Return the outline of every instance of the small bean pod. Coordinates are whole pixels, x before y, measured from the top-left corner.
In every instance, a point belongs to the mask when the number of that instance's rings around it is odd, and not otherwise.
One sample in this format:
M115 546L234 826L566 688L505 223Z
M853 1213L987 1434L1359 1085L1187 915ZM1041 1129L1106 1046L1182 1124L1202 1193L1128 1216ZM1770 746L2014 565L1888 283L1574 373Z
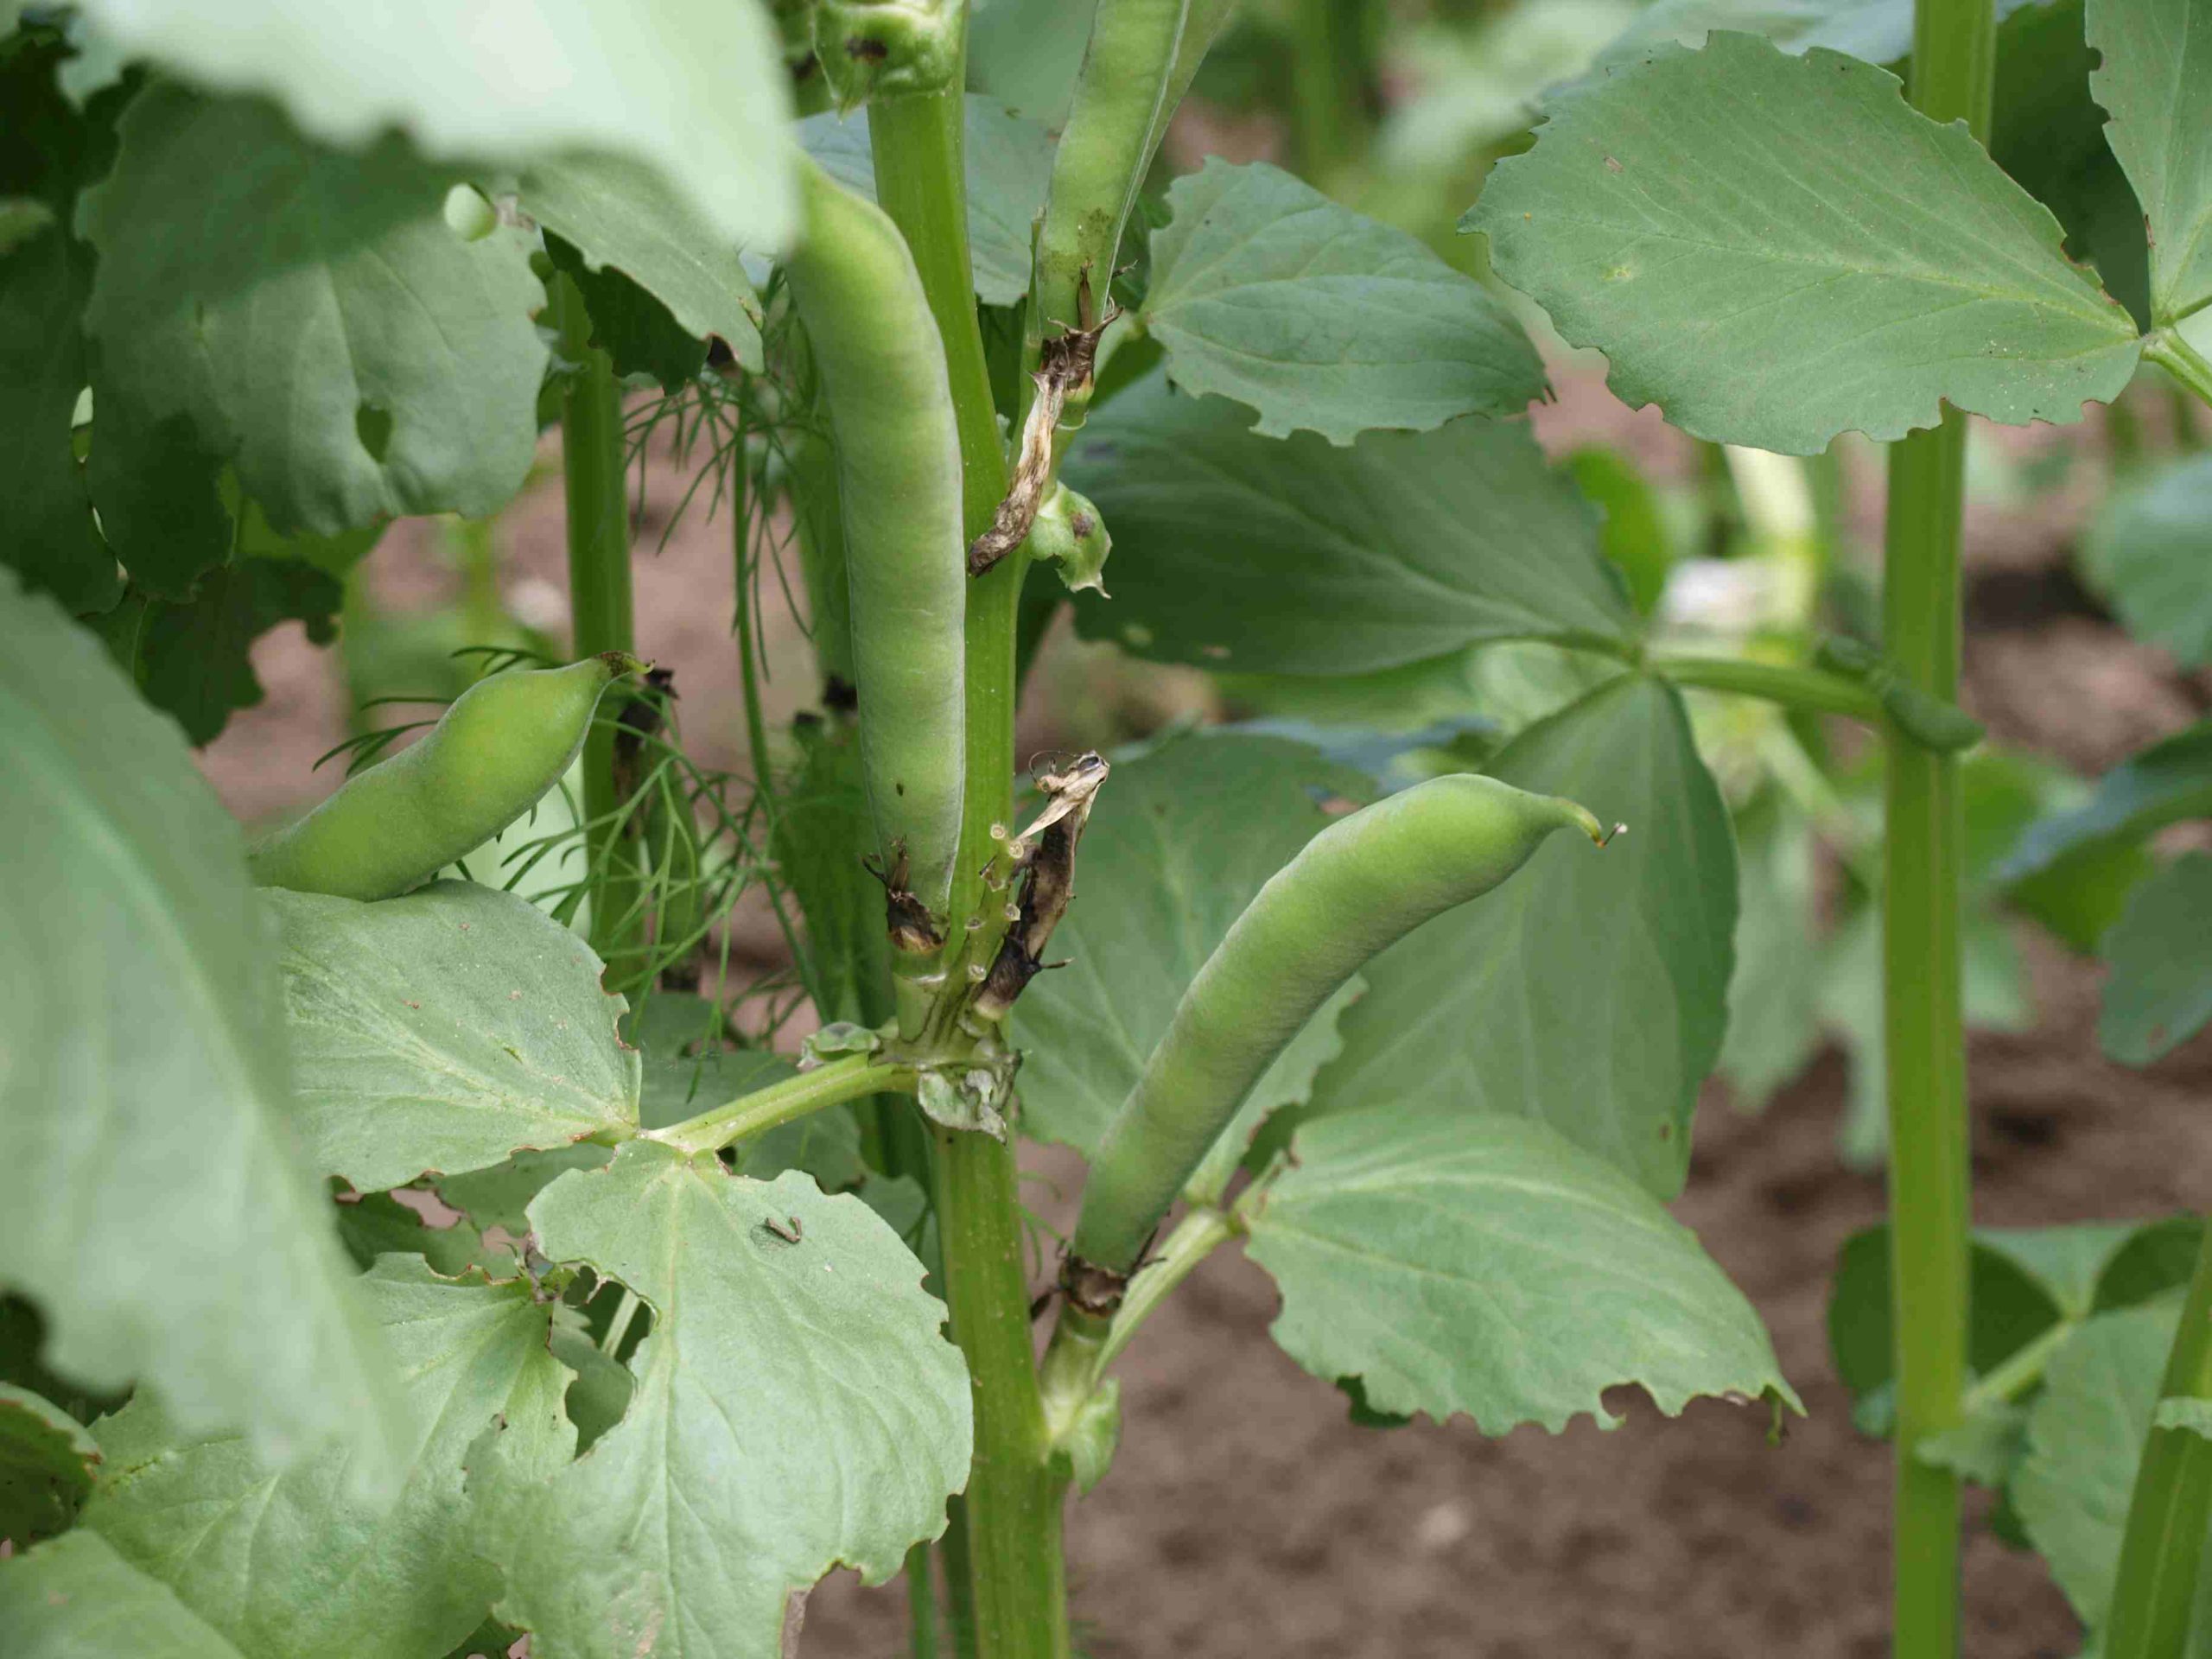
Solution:
M276 833L249 853L250 871L257 884L372 901L393 897L426 881L527 812L562 777L581 750L601 696L613 680L643 666L626 653L607 652L557 669L499 673L476 683L451 705L427 736L356 775L302 818Z
M947 908L961 823L964 738L963 620L966 604L961 457L942 344L912 257L896 226L880 209L836 184L810 161L799 165L806 239L789 262L790 278L835 429L852 635L852 656L869 798L886 871L905 869L906 887L931 911Z
M1109 1128L1094 1162L1071 1253L1072 1262L1117 1277L1129 1274L1161 1218L1259 1077L1324 1001L1372 957L1430 918L1490 891L1517 870L1554 830L1578 828L1602 846L1606 837L1591 813L1572 801L1525 792L1487 776L1454 775L1430 780L1369 806L1325 828L1254 898L1186 988L1170 1026Z
M1033 342L1060 329L1089 329L1101 321L1123 226L1141 185L1177 62L1189 0L1100 0L1068 118L1054 158L1047 207L1039 233L1030 324Z

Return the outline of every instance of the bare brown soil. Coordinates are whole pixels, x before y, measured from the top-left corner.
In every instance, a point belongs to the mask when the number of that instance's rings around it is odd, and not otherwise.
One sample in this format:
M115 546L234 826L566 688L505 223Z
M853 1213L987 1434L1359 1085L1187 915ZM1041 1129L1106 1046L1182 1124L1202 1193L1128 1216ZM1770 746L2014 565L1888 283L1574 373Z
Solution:
M1885 1651L1887 1448L1856 1435L1827 1357L1823 1324L1830 1268L1841 1239L1882 1214L1880 1181L1845 1171L1834 1153L1845 1093L1841 1064L1828 1054L1758 1119L1738 1116L1715 1091L1700 1119L1691 1186L1677 1210L1759 1306L1811 1414L1770 1448L1762 1413L1704 1402L1671 1422L1624 1394L1625 1427L1484 1440L1464 1422L1376 1433L1351 1426L1337 1392L1300 1372L1267 1338L1274 1298L1265 1275L1230 1251L1209 1262L1124 1361L1126 1444L1111 1475L1070 1520L1072 1599L1084 1649L1100 1659L1871 1659ZM2202 1203L2212 1166L2212 1041L2200 1039L2148 1075L2110 1066L2095 1053L2096 970L2040 942L2031 946L2038 1025L2027 1034L1975 1040L1972 1073L1980 1218L2008 1225L2158 1214ZM2045 502L2030 512L1982 514L1974 525L1971 703L2001 738L2094 771L2200 711L2205 691L2097 618L2062 571L2059 514ZM734 764L739 747L725 532L701 521L639 566L640 646L678 668L690 742L709 760ZM342 734L342 704L327 664L291 629L256 654L270 696L213 747L207 769L237 811L258 817L325 789L306 764ZM1967 1651L1972 1659L2063 1659L2076 1651L2077 1627L2037 1562L2001 1545L1977 1510L1966 1559ZM806 1652L890 1657L903 1649L904 1596L836 1577L812 1598ZM1541 418L1548 442L1602 432L1664 464L1680 454L1649 415L1630 417L1585 387ZM559 493L539 489L507 519L515 580L558 601ZM775 702L788 709L807 696L804 642L785 616L772 654ZM1065 1217L1072 1167L1040 1154L1033 1198L1046 1217ZM418 542L377 556L396 593L432 586Z

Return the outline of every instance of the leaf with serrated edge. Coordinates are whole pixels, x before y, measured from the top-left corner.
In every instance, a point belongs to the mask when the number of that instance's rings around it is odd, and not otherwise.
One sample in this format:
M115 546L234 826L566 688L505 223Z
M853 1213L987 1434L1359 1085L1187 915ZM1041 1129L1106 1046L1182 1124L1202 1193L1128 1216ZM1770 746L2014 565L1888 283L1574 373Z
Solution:
M1725 1024L1737 898L1733 849L1726 810L1696 751L1677 693L1656 682L1623 676L1522 732L1486 769L1517 788L1580 800L1606 823L1629 825L1601 854L1558 836L1497 889L1430 921L1367 964L1368 992L1342 1020L1343 1053L1317 1077L1302 1118L1351 1114L1375 1119L1432 1103L1469 1113L1535 1117L1634 1175L1662 1198L1679 1193L1688 1168L1690 1124L1699 1084L1717 1058Z
M39 1301L49 1324L45 1363L96 1393L143 1382L194 1427L249 1424L264 1449L281 1450L343 1424L374 1447L392 1431L385 1359L346 1294L350 1278L322 1194L294 1150L271 933L247 879L238 830L194 768L172 723L148 709L100 645L46 598L24 598L11 571L0 570L0 840L9 875L0 892L0 1281Z
M1029 289L1034 223L1043 208L1049 187L1052 152L1052 138L1044 127L985 97L969 96L964 103L964 143L969 238L976 293L987 306L1018 305ZM830 112L807 117L794 128L801 144L833 178L872 201L874 198L874 165L864 108L846 118Z
M519 204L533 219L577 248L591 268L617 268L664 304L680 327L695 338L718 337L728 345L741 366L757 374L763 366L760 302L741 264L735 242L717 238L653 168L619 158L576 156L536 163L523 175L518 189Z
M1536 350L1504 307L1473 279L1446 264L1414 236L1343 208L1304 182L1264 162L1236 167L1215 158L1169 187L1170 223L1152 236L1152 276L1139 322L1165 349L1169 378L1192 395L1220 394L1258 410L1257 433L1272 437L1312 430L1342 446L1369 429L1427 429L1462 416L1515 414L1547 391Z
M217 26L204 13L162 0L92 0L84 8L103 35L211 86L271 95L320 137L341 144L363 144L396 125L441 158L516 163L535 156L603 150L657 165L727 240L779 248L797 226L796 201L784 141L791 97L772 28L754 0L632 0L612 11L580 0L391 0L368 9L340 0L228 0Z
M110 1659L126 1653L132 1659L242 1659L238 1649L186 1607L163 1583L130 1566L96 1534L79 1529L0 1562L0 1629L7 1633L9 1659Z
M1250 411L1224 398L1183 397L1155 373L1090 416L1068 462L1068 480L1096 505L1114 537L1113 602L1078 601L1077 624L1087 637L1110 637L1137 655L1229 671L1313 675L1366 673L1433 658L1477 641L1516 639L1625 641L1634 626L1622 588L1599 554L1596 515L1549 467L1524 422L1461 420L1426 434L1370 432L1345 449L1310 434L1269 440L1250 430Z
M2107 772L2083 804L2032 822L1994 871L1993 879L2000 883L2017 883L2050 872L2077 858L2142 839L2169 824L2212 814L2212 719L2205 720L2152 744Z
M234 459L239 480L278 534L334 534L389 516L449 510L479 517L504 505L520 486L536 447L536 403L548 353L533 317L544 303L523 232L505 225L473 241L455 232L442 213L451 175L425 164L396 137L353 157L321 149L302 139L274 109L257 101L208 99L159 82L135 98L120 121L121 148L113 172L84 197L80 221L99 257L85 321L99 429L90 464L95 505L133 576L151 588L137 550L162 534L162 502L131 492L144 435L183 432L210 468Z
M2177 1306L2168 1302L2101 1316L2083 1326L2050 1361L2029 1418L2029 1451L2009 1487L2012 1503L2034 1545L2085 1624L2101 1624L2109 1596L2141 1449L2152 1422L2164 1369L2178 1319Z
M1487 1435L1532 1422L1557 1433L1580 1412L1611 1427L1604 1389L1636 1383L1670 1416L1694 1395L1778 1396L1801 1411L1755 1311L1688 1232L1632 1179L1538 1124L1431 1105L1306 1124L1295 1136L1292 1166L1249 1217L1249 1252L1278 1281L1284 1304L1272 1334L1300 1365L1327 1381L1357 1376L1367 1402L1383 1414L1470 1414Z
M67 1529L91 1488L102 1453L83 1427L57 1405L27 1389L0 1382L0 1538L20 1548Z
M532 1204L530 1217L547 1256L586 1263L636 1291L653 1311L652 1331L632 1361L638 1382L626 1415L571 1467L534 1484L498 1462L484 1471L495 1515L489 1531L510 1578L499 1617L531 1632L537 1659L777 1653L787 1597L843 1563L874 1583L899 1569L906 1547L943 1529L946 1495L965 1484L970 1451L969 1383L960 1354L943 1336L944 1306L920 1290L921 1266L868 1206L853 1198L826 1198L798 1171L765 1184L728 1174L710 1158L693 1161L656 1142L632 1141L606 1171L565 1174Z
M572 1373L548 1351L550 1313L528 1281L442 1280L418 1257L386 1255L359 1281L361 1297L401 1362L414 1433L398 1497L391 1504L364 1498L352 1480L346 1448L334 1446L284 1472L269 1470L241 1440L182 1437L148 1402L136 1401L98 1427L107 1466L83 1522L141 1569L158 1578L250 1659L343 1653L361 1659L410 1659L448 1650L480 1624L501 1582L497 1564L478 1554L475 1519L465 1491L464 1462L479 1438L496 1431L505 1462L543 1477L573 1458L576 1434L563 1408Z
M2212 302L2212 126L2205 114L2212 106L2212 25L2201 0L2089 0L2086 15L2086 37L2102 60L2090 73L2090 93L2109 115L2105 135L2144 208L2149 239L2153 321L2164 327Z
M1657 403L1671 423L1699 437L1799 454L1819 452L1846 429L1889 441L1937 423L1942 401L2004 423L2075 421L2086 400L2108 401L2127 385L2141 347L2127 313L2061 253L2058 223L1993 164L1962 124L1939 125L1908 107L1894 75L1824 49L1794 57L1751 35L1715 33L1701 52L1661 45L1559 106L1529 154L1502 162L1461 227L1487 232L1497 274L1538 301L1567 340L1606 353L1613 391L1633 408Z
M1027 1057L1020 1081L1025 1133L1091 1152L1170 1022L1183 990L1254 895L1330 821L1316 795L1357 802L1371 793L1365 779L1303 745L1276 738L1188 735L1115 767L1094 808L1082 842L1075 899L1052 940L1052 954L1070 965L1033 980L1015 1007L1014 1031ZM1337 1051L1336 1022L1357 990L1349 986L1324 1006L1262 1077L1217 1152L1232 1169L1255 1125L1278 1105L1302 1097L1316 1071Z
M270 890L267 899L282 922L287 1023L296 1060L300 1129L320 1173L341 1176L364 1192L397 1186L429 1170L452 1175L498 1164L518 1148L544 1149L635 1128L639 1059L615 1034L623 1001L601 988L601 965L582 938L518 896L475 883L447 881L373 906L333 896Z

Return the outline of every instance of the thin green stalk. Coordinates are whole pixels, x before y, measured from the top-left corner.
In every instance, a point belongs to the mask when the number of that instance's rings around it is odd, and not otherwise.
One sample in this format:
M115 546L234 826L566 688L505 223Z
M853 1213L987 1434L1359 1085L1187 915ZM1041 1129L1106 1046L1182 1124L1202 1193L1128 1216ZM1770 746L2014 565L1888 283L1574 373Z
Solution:
M578 657L634 648L625 462L626 441L618 388L609 355L592 346L589 318L575 284L563 274L551 284L551 300L563 359L575 366L564 383L562 416L573 652ZM611 722L595 721L583 749L584 796L593 873L591 944L618 984L637 969L643 934L639 874L616 799Z
M2201 401L2212 405L2212 365L2185 340L2170 330L2152 336L2145 347L2144 357L2164 369L2177 383Z
M1954 1659L1959 1649L1959 1484L1956 1474L1920 1456L1925 1440L1960 1423L1967 1370L1970 1195L1961 953L1961 810L1955 761L1896 734L1888 745L1884 941L1893 1300L1897 1380L1892 1651L1897 1659ZM1940 426L1898 442L1891 453L1884 594L1884 652L1904 682L1948 703L1956 699L1961 636L1960 557L1967 423L1962 413L1948 410ZM1988 136L1995 34L1991 0L1918 0L1909 96L1915 106L1939 123L1964 119L1979 139Z
M980 1650L976 1624L975 1589L966 1501L964 1494L954 1494L948 1501L948 1525L938 1548L944 1564L945 1584L944 1611L952 1651L957 1659L977 1659Z
M906 1553L904 1575L907 1591L909 1618L909 1652L912 1659L938 1659L940 1645L935 1585L931 1574L932 1553L926 1541L912 1546Z
M740 1097L664 1128L647 1131L644 1136L690 1153L714 1151L827 1107L879 1092L912 1092L917 1074L908 1066L859 1054L847 1056Z
M2134 1484L2103 1640L2105 1659L2169 1659L2186 1648L2212 1513L2212 1440L2195 1427L2153 1423L2144 1447ZM2212 1408L2212 1226L2202 1241L2160 1390L2160 1402L2185 1401Z
M2081 1329L2077 1320L2061 1319L1977 1380L1962 1397L1961 1416L1968 1418L1992 1407L2013 1401L2040 1382L2052 1357Z
M1360 38L1364 9L1334 0L1294 0L1291 9L1292 45L1291 103L1300 171L1326 191L1342 172L1358 160L1366 145L1364 54Z
M957 1635L967 1612L979 1659L1057 1659L1069 1652L1061 1534L1061 1487L1051 1478L1033 1353L1013 1150L985 1134L933 1131L933 1171L945 1292L954 1334L969 1364L975 1408L975 1455L965 1499L968 1599L952 1595ZM958 76L950 92L886 102L869 111L879 201L906 236L942 337L962 448L964 529L970 538L989 524L1006 487L1006 465L976 312L966 226ZM983 903L981 872L991 852L990 828L1011 817L1016 610L1026 560L1017 554L969 583L965 621L966 727L962 848L952 889L953 938Z
M1679 685L1753 696L1786 707L1840 715L1878 726L1885 718L1881 702L1866 686L1839 675L1815 669L1684 652L1653 654L1645 664L1653 672Z

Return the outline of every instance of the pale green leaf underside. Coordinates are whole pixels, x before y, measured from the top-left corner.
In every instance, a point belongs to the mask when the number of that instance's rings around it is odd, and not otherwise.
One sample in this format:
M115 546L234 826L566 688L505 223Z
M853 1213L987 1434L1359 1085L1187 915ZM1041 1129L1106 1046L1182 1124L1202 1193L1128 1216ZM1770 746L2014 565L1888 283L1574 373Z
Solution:
M368 8L339 0L228 0L219 22L166 0L96 0L86 8L101 31L133 54L143 53L215 87L269 93L316 136L340 144L363 144L395 124L439 158L516 164L537 156L602 150L653 164L684 192L725 241L780 247L796 226L796 203L783 138L789 111L788 80L771 26L755 0L632 0L614 9L573 0L404 0Z
M10 867L0 893L0 1280L39 1300L49 1325L46 1363L98 1392L145 1382L195 1427L251 1425L264 1448L286 1448L343 1424L374 1447L389 1428L385 1359L346 1300L348 1273L321 1196L292 1147L271 938L245 869L239 832L194 767L172 723L149 710L99 644L48 601L24 599L10 572L0 572L0 830Z
M798 1171L761 1184L640 1141L626 1146L607 1170L563 1175L531 1205L532 1225L550 1258L588 1263L639 1292L653 1311L652 1332L632 1362L639 1381L626 1415L572 1466L535 1485L499 1468L495 1544L510 1573L500 1617L531 1632L537 1659L629 1659L644 1651L671 1659L776 1654L786 1597L844 1562L874 1582L897 1571L907 1546L943 1529L946 1495L965 1484L970 1450L969 1382L958 1351L943 1336L944 1307L921 1290L922 1268L888 1227L856 1198L825 1197Z
M1346 449L1310 434L1269 440L1250 430L1250 412L1225 398L1184 397L1155 375L1092 415L1068 462L1069 482L1095 502L1114 537L1110 603L1079 603L1077 626L1090 637L1111 637L1138 655L1229 671L1309 675L1364 673L1435 658L1476 641L1513 638L1624 639L1632 626L1627 601L1598 552L1595 514L1549 467L1524 422L1461 420L1429 433L1369 433Z
M125 1653L132 1659L242 1659L237 1649L186 1607L164 1584L133 1567L96 1534L79 1530L46 1542L28 1554L0 1561L0 1629L7 1631L9 1659L112 1659Z
M549 1352L550 1305L537 1301L529 1281L442 1280L417 1256L386 1255L359 1282L362 1300L390 1344L404 1371L411 1431L403 1486L390 1505L366 1499L354 1488L346 1449L331 1448L282 1473L270 1470L237 1438L199 1441L180 1435L159 1411L137 1401L99 1427L107 1467L84 1522L136 1566L163 1582L249 1659L342 1653L365 1659L414 1659L449 1650L480 1623L501 1583L498 1567L480 1554L476 1520L465 1485L464 1461L475 1440L495 1430L510 1465L547 1475L573 1458L576 1435L563 1408L572 1373Z
M205 99L165 83L148 88L124 112L116 169L83 199L82 226L99 255L86 315L99 434L90 465L101 506L156 433L181 425L210 464L228 459L277 534L334 534L389 516L449 510L479 517L503 505L520 486L537 442L536 402L547 355L533 315L544 302L523 232L504 226L473 242L451 228L442 213L449 176L421 162L398 139L384 140L358 157L321 150L301 139L276 111L258 101Z
M2212 1400L2198 1397L2168 1397L2158 1402L2153 1414L2153 1426L2159 1428L2184 1429L2202 1436L2212 1437Z
M2108 1600L2139 1455L2151 1426L2162 1374L2179 1314L2170 1302L2101 1316L2088 1324L2053 1357L2029 1418L2029 1453L2012 1480L2009 1496L2030 1537L2085 1624L2101 1624Z
M1315 795L1363 798L1366 780L1303 745L1274 738L1193 735L1176 740L1136 760L1116 764L1097 799L1082 842L1076 896L1050 952L1070 965L1035 979L1018 1002L1014 1027L1026 1057L1020 1081L1024 1133L1092 1152L1170 1022L1184 989L1253 895L1329 821ZM1336 1020L1356 991L1350 986L1322 1007L1255 1086L1246 1113L1224 1135L1219 1154L1232 1166L1255 1127L1273 1109L1303 1096L1316 1070L1337 1051Z
M480 884L447 881L378 904L270 889L268 899L283 924L286 1020L294 1052L301 1130L319 1173L340 1175L365 1192L392 1187L429 1171L452 1174L493 1166L519 1148L548 1148L635 1128L639 1058L615 1033L623 1001L601 988L601 965L582 939L519 896Z
M963 105L969 242L976 294L986 305L1011 306L1020 302L1030 285L1033 226L1048 193L1053 149L1052 137L1043 126L987 98L969 96ZM832 112L807 117L795 126L800 143L836 180L871 200L874 200L874 165L865 108L842 120Z
M1170 223L1152 236L1152 273L1140 323L1165 350L1169 378L1191 395L1219 394L1258 410L1257 433L1277 437L1303 429L1342 445L1370 429L1426 430L1462 416L1516 414L1547 389L1541 360L1512 315L1478 283L1446 264L1414 236L1341 207L1306 183L1264 162L1236 167L1215 158L1169 187Z
M1342 1020L1343 1053L1316 1078L1306 1118L1351 1115L1377 1126L1415 1108L1534 1118L1631 1174L1662 1198L1681 1190L1697 1090L1722 1043L1737 906L1735 861L1726 809L1697 753L1677 693L1651 680L1624 676L1522 733L1487 768L1520 788L1579 799L1606 823L1629 825L1601 854L1559 836L1498 889L1428 922L1367 965L1368 992Z
M2212 855L2190 851L2156 873L2131 895L2126 910L2102 944L2112 969L2105 987L2098 1036L2107 1055L2129 1065L2149 1065L2191 1037L2212 1017Z
M52 1536L66 1529L90 1489L102 1453L85 1428L57 1405L27 1389L0 1382L0 1537L22 1549L35 1540Z
M2102 507L2081 545L2080 556L2088 579L2115 608L2133 636L2165 647L2184 669L2212 664L2212 456L2192 456L2163 467L2139 486L2120 491Z
M2126 312L2062 255L2057 221L1997 168L1962 125L1940 126L1910 109L1894 75L1822 49L1792 57L1754 36L1715 33L1700 52L1660 45L1560 105L1529 154L1501 162L1462 228L1488 232L1497 273L1542 304L1566 340L1606 353L1613 391L1632 407L1657 403L1671 423L1700 437L1793 454L1817 453L1846 429L1888 441L1937 423L1942 401L2004 423L2077 420L2085 400L2110 400L2130 379L2140 346Z
M2086 22L2087 39L2102 59L2090 77L2092 96L2108 113L2106 138L2133 185L2147 219L2153 319L2162 327L2212 302L2212 14L2200 0L2089 0Z
M696 338L718 337L728 345L741 367L756 373L763 367L760 302L744 270L734 240L717 237L652 168L617 157L575 157L537 163L523 173L518 189L520 206L538 223L578 249L592 269L617 268L666 306L680 327Z
M1368 1404L1384 1414L1470 1414L1488 1435L1532 1421L1556 1433L1580 1412L1614 1424L1600 1397L1605 1388L1637 1383L1669 1415L1695 1395L1778 1396L1797 1407L1757 1313L1688 1231L1636 1182L1537 1123L1462 1113L1446 1104L1310 1123L1297 1134L1292 1167L1251 1218L1249 1249L1281 1286L1284 1307L1272 1334L1302 1366L1329 1382L1357 1376Z

